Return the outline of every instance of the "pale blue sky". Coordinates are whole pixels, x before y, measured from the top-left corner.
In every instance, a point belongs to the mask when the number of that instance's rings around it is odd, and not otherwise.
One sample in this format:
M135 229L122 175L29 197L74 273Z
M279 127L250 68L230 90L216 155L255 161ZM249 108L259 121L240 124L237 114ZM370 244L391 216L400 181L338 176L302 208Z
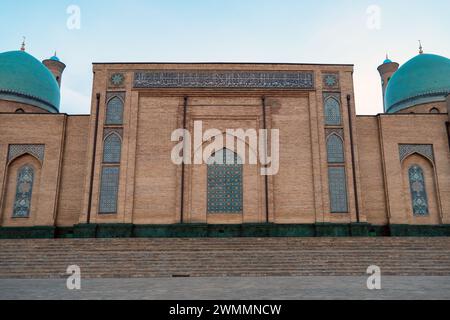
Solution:
M0 52L19 49L22 36L27 36L27 51L41 60L52 55L54 50L67 66L63 79L61 111L69 113L89 113L92 81L92 62L148 61L193 62L238 62L355 63L355 86L358 114L374 114L382 112L380 80L376 68L384 59L385 53L389 52L391 59L403 63L418 53L417 39L422 39L425 51L450 57L450 1L446 0L352 0L145 0L0 0ZM69 30L66 25L69 15L66 11L69 5L78 5L81 10L81 30ZM381 10L381 29L372 29L367 26L369 16L366 11L370 5L377 5Z

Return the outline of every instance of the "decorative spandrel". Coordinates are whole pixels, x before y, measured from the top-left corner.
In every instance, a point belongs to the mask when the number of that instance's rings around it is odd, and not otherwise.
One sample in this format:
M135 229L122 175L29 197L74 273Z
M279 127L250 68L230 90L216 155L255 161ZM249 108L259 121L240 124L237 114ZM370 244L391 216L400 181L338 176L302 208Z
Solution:
M17 177L16 186L16 193L15 198L14 205L13 218L26 218L30 216L32 195L34 179L34 169L30 166L27 165L19 169Z
M207 198L208 213L243 213L243 167L242 162L239 156L233 152L226 149L222 151L218 152L208 161L207 184L208 193Z
M314 89L314 76L313 72L301 71L271 72L267 71L263 72L255 71L184 71L169 70L165 71L148 71L136 72L134 78L134 87L137 88L238 88L248 88L291 89Z
M424 173L422 168L414 164L409 170L409 177L411 196L412 200L413 214L417 216L427 216L429 213L428 199L425 182Z

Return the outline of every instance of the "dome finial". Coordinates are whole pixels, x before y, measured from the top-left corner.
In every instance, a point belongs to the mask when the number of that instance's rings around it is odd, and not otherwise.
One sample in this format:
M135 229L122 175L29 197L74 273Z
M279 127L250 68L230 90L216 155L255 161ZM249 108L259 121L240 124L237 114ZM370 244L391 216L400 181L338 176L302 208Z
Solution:
M419 54L423 54L424 53L422 45L421 40L419 40Z
M26 38L27 37L23 36L23 40L22 43L20 51L21 49L21 51L25 51L25 42Z

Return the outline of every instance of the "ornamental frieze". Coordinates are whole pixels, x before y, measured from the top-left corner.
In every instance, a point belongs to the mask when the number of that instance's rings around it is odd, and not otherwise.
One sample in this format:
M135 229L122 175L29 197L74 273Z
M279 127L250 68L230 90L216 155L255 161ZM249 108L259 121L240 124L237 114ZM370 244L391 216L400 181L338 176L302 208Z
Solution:
M276 89L314 89L314 76L313 72L298 71L280 72L234 71L144 71L140 72L136 72L134 76L134 88L236 88L234 89L247 88Z

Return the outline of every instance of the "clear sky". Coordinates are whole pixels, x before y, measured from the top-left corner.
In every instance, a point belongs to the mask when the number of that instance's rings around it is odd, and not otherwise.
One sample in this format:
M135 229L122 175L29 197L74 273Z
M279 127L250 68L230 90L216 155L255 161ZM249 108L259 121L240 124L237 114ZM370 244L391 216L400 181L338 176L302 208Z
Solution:
M418 53L418 39L422 40L425 51L450 57L450 0L444 0L204 0L0 0L0 52L19 49L22 37L27 36L27 51L41 60L50 57L56 49L59 57L67 66L63 79L61 111L69 113L89 113L92 82L92 62L118 62L122 61L157 62L284 62L307 63L346 63L355 64L355 88L358 114L374 114L382 112L381 84L376 67L384 60L387 51L392 60L403 63ZM67 12L72 4L80 9L80 29L75 28L78 20L73 20L73 11Z

